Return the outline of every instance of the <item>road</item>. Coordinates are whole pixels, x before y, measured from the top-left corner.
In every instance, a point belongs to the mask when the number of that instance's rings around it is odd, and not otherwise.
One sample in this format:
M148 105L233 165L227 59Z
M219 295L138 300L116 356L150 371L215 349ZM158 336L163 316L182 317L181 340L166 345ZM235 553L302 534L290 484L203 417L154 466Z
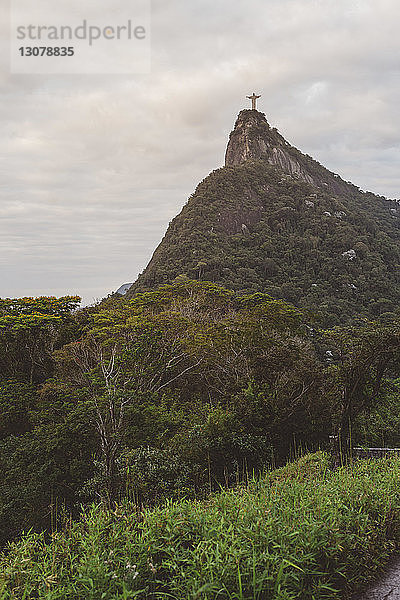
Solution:
M392 562L391 562L388 568L383 575L379 578L375 584L374 584L364 592L355 595L352 600L400 600L400 558L398 557Z

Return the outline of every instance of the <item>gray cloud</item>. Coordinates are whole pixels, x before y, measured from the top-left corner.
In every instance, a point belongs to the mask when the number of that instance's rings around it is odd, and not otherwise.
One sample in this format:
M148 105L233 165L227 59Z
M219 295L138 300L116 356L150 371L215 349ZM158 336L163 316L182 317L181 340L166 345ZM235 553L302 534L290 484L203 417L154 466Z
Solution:
M226 142L238 111L248 105L245 96L254 90L262 93L260 108L289 141L360 187L393 197L399 197L400 123L398 107L400 98L398 21L400 10L397 0L312 0L193 0L152 0L152 72L145 76L11 76L2 51L0 111L1 128L0 149L1 194L0 209L0 296L80 293L87 303L101 297L125 281L133 281L146 264L171 219L179 211L200 180L222 164ZM0 29L4 45L7 40L7 20L2 19ZM97 1L99 14L102 10L102 0Z

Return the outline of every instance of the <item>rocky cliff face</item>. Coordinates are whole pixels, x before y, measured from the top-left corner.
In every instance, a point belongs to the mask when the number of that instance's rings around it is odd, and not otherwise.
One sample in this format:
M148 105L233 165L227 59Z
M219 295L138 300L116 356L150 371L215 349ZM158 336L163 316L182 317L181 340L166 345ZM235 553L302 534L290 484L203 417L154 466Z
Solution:
M242 164L248 160L266 160L269 164L278 166L288 174L297 176L300 179L309 183L314 183L312 176L307 171L290 152L290 146L278 132L270 127L266 119L264 114L254 110L244 110L239 113L234 129L231 134L226 152L225 161L225 166L237 166Z
M271 128L264 114L256 110L242 110L239 114L233 130L230 135L225 157L225 166L239 166L250 160L265 160L268 164L276 166L289 175L311 184L328 187L335 193L343 192L347 185L339 176L332 173L323 167L316 161L302 153L297 149L289 144L278 132L276 128Z

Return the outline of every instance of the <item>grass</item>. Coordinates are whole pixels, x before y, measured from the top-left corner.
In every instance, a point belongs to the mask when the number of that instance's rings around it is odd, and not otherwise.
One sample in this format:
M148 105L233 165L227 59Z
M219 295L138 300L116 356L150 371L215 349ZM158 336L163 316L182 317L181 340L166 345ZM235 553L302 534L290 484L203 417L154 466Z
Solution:
M147 599L295 600L316 600L340 598L366 581L381 568L400 541L400 459L358 462L346 468L330 471L325 454L309 455L246 486L217 494L205 502L182 501L144 512L139 516L132 505L125 504L110 512L97 505L84 510L80 522L67 522L63 531L55 532L48 542L43 535L28 533L19 541L11 545L0 559L0 599L92 600Z

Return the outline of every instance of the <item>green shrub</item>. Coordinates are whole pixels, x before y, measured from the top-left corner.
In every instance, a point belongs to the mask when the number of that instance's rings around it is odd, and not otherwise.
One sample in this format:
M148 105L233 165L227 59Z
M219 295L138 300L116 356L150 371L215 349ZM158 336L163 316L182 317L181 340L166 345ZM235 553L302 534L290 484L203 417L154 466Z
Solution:
M0 587L2 600L29 598L75 600L111 600L127 598L152 599L221 599L318 600L339 598L342 590L350 590L364 582L380 568L400 540L400 460L364 461L330 472L326 455L318 453L303 458L248 485L218 494L206 501L182 501L139 513L132 504L124 504L109 512L97 504L84 511L80 521L67 523L63 531L54 533L48 542L43 535L28 533L21 541L10 546L0 560Z

